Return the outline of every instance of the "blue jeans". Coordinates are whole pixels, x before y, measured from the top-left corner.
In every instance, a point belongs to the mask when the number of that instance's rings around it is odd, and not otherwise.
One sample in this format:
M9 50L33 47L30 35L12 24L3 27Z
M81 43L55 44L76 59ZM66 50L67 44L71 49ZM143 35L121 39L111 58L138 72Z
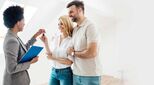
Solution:
M99 76L83 76L73 75L73 85L101 85L101 77Z
M49 85L73 85L73 75L72 71L70 67L62 69L58 69L52 68L52 71L50 79Z

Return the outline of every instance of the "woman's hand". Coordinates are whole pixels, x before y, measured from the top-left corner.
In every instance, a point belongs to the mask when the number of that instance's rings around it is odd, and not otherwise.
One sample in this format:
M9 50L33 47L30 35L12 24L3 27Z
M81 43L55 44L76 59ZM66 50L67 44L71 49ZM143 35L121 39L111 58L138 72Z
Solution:
M46 44L48 43L48 40L45 34L42 34L42 36L40 38L43 43Z
M68 65L72 65L70 64L74 63L70 60L66 58L59 57L55 57L55 56L51 54L53 53L46 53L47 54L47 58L50 60L53 60L62 64Z
M46 34L42 34L42 36L40 38L42 42L43 42L47 53L49 53L50 57L52 57L52 53L51 52L48 44L48 40L46 36L44 35ZM49 57L49 56L48 55L48 57Z

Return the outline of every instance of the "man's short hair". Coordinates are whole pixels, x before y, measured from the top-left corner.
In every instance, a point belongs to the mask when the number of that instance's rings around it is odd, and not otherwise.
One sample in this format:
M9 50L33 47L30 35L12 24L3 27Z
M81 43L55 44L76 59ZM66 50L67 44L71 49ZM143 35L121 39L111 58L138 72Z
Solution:
M74 5L78 8L82 8L82 9L84 13L84 5L83 1L75 0L73 1L69 3L68 2L67 8L72 7L70 6Z
M18 6L12 6L8 7L4 12L3 15L4 25L8 28L13 28L16 23L24 18L23 13L24 13L24 9L22 7Z

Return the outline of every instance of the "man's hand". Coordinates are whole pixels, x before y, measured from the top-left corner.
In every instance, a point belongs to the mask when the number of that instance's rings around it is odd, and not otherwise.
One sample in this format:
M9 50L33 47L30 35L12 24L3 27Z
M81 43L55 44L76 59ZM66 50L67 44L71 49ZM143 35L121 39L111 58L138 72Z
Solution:
M34 58L29 62L32 64L36 63L38 60L38 56Z
M68 48L67 51L68 56L69 55L72 55L72 52L75 52L74 48L70 47L72 48Z

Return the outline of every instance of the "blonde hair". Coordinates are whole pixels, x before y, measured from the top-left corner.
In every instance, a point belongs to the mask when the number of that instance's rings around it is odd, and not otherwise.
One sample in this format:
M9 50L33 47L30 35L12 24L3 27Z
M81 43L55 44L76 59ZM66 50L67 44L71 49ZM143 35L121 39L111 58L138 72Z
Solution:
M73 25L71 20L70 19L68 15L64 15L60 17L59 20L64 24L65 28L64 28L66 32L68 35L68 36L72 36L73 29Z

